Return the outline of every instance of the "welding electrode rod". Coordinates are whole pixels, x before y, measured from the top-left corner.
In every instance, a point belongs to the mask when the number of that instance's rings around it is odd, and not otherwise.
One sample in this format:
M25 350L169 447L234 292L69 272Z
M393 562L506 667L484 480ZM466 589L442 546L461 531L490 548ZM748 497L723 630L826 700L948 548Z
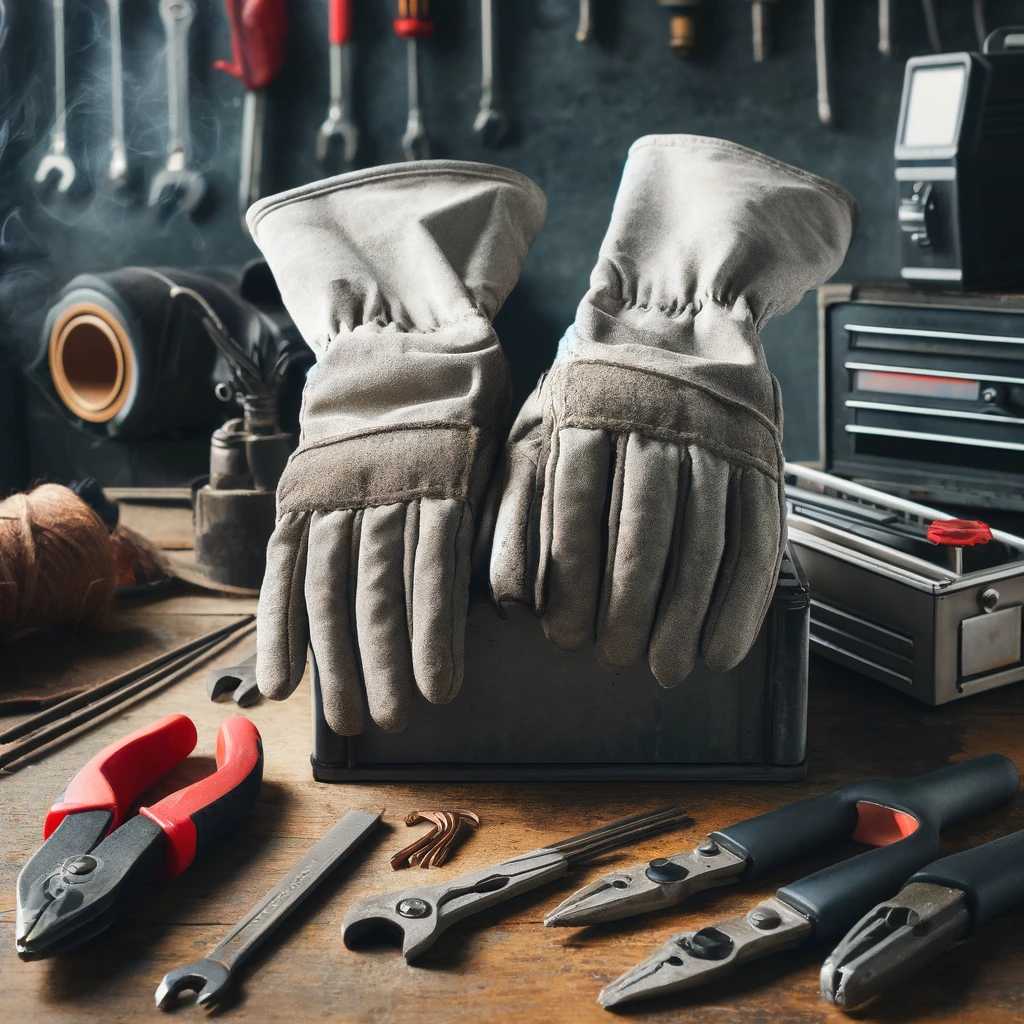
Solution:
M220 653L253 627L255 616L249 615L230 625L211 632L81 694L76 695L0 734L0 769L149 688L168 684L181 675L193 670L201 661ZM10 742L21 737L20 742Z
M831 97L829 63L829 0L814 0L814 25L818 115L822 124L830 125L833 119Z
M630 840L637 840L691 821L690 815L672 807L633 816L554 844L549 847L563 853L570 864L617 847Z

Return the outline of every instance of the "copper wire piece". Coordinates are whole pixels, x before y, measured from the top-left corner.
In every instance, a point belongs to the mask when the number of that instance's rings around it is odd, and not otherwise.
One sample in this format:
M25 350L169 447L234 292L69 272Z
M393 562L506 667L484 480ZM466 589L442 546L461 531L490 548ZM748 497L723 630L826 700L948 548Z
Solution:
M470 831L475 830L480 826L480 818L475 813L463 810L443 811L417 810L407 815L405 821L408 827L428 821L432 826L430 830L392 856L390 862L393 869L398 870L417 864L422 868L438 867L445 863L456 846Z

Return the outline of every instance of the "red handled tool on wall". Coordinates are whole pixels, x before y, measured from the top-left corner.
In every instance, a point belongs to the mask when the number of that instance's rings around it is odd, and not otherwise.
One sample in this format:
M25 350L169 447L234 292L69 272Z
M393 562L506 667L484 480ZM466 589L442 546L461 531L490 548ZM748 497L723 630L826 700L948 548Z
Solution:
M174 879L195 859L232 830L248 812L260 789L263 769L262 741L254 724L243 717L231 717L221 725L216 741L217 772L128 816L132 804L140 794L188 756L197 741L196 727L188 717L176 713L161 719L108 746L81 768L45 819L44 842L22 870L17 883L16 948L22 959L37 959L71 949L107 929L146 884L154 878Z
M260 197L264 131L266 115L266 89L278 76L285 62L288 18L285 0L224 0L232 37L232 61L217 60L213 66L239 79L247 91L243 108L239 197L243 228L247 231L244 216L249 206Z
M351 52L352 22L352 0L329 0L328 9L330 96L328 115L319 130L317 140L317 156L320 161L326 160L330 151L331 141L336 138L341 140L343 157L347 164L352 164L357 156L359 141L359 131L352 117L353 74Z
M698 930L675 934L651 955L601 990L599 1001L606 1008L703 985L727 975L743 962L841 933L874 904L894 894L913 872L936 857L940 828L1003 805L1019 793L1020 777L1012 762L1000 754L986 754L912 779L855 783L715 832L692 853L652 861L648 866L608 875L566 903L588 896L593 908L605 884L611 905L621 893L620 913L606 912L589 920L609 920L629 914L672 905L698 889L756 876L789 861L848 838L874 848L786 885L743 915ZM567 923L590 923L582 914Z
M429 142L424 126L420 98L419 41L429 38L433 34L434 24L430 17L430 0L398 0L398 16L393 23L394 33L407 42L408 98L408 117L406 130L402 138L403 152L406 160L429 159Z

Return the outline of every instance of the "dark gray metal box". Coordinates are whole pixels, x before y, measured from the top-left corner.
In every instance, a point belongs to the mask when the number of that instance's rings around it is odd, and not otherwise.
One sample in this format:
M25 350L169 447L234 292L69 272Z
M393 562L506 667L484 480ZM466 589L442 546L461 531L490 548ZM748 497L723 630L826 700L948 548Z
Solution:
M699 664L689 678L672 690L661 688L645 664L627 671L610 672L599 666L593 649L572 653L559 652L545 638L540 621L524 610L511 610L503 621L489 600L474 598L468 619L465 680L455 701L439 707L420 701L407 729L391 735L372 725L358 737L344 738L332 733L323 718L315 662L312 667L314 733L313 774L320 781L538 779L793 779L805 776L809 589L798 563L787 553L770 611L752 650L736 670L718 675Z

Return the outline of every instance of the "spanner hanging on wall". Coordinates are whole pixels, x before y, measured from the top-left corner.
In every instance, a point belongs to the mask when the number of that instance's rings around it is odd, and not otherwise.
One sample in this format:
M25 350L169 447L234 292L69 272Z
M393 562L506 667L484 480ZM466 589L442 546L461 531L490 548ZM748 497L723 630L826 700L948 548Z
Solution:
M285 41L288 25L288 18L285 0L224 0L232 37L232 61L218 60L212 66L239 79L247 90L243 107L239 193L239 206L243 230L248 233L244 213L260 197L266 103L265 89L276 79L284 64L286 55Z
M76 166L67 151L67 113L66 104L64 0L52 0L54 44L55 104L55 120L50 135L50 147L39 163L34 178L37 184L44 185L53 176L57 177L56 190L60 193L68 193L76 178Z
M328 13L330 88L330 98L328 115L319 130L316 143L317 157L320 161L325 161L329 154L332 139L338 138L342 141L343 159L349 165L355 161L359 144L359 131L352 118L353 75L351 49L352 19L352 0L328 0Z
M166 36L169 139L165 166L152 180L148 205L159 209L162 216L176 208L188 213L195 212L206 192L206 182L202 174L188 166L191 155L189 97L189 64L188 39L195 14L193 0L160 0L160 13Z

